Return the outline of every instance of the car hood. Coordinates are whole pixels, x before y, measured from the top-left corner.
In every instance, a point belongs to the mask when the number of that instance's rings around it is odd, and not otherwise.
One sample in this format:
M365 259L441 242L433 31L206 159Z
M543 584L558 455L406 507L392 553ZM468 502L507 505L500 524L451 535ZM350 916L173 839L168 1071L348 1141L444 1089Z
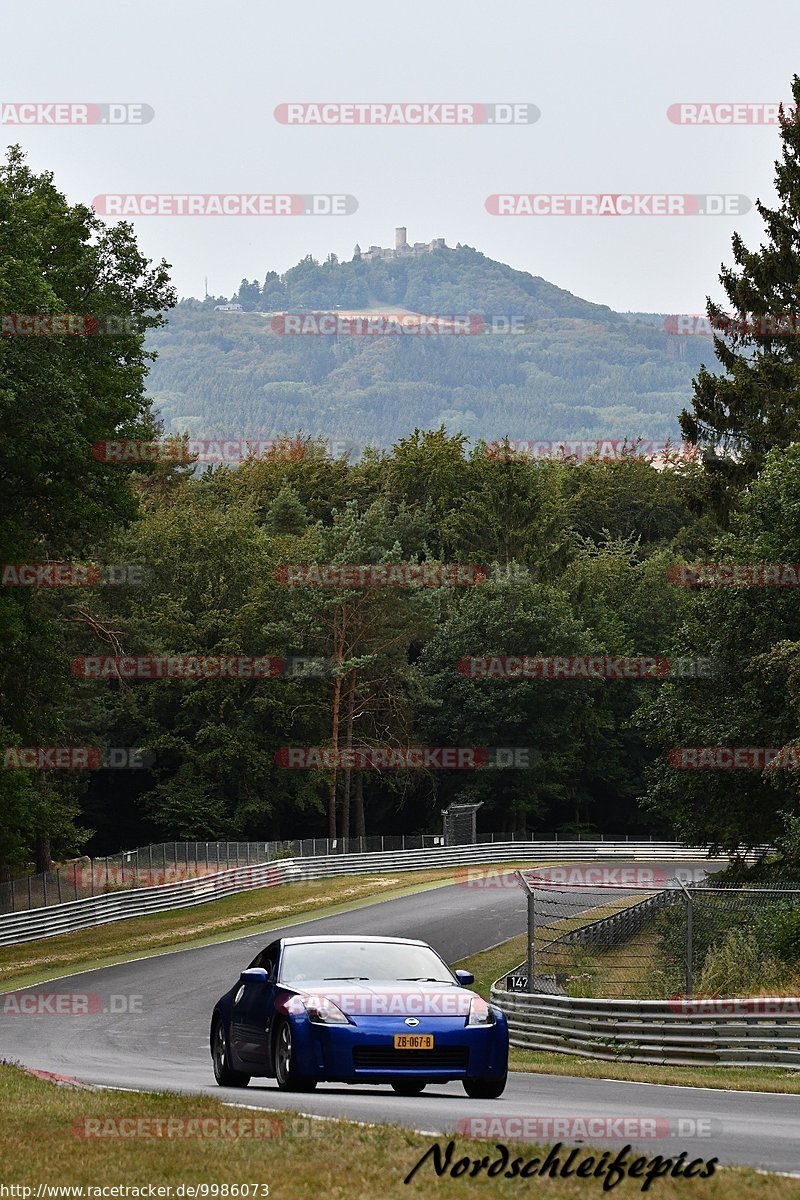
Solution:
M288 1001L287 1008L301 1006L304 1011L307 1004L331 1002L350 1017L367 1016L384 1016L441 1017L468 1016L475 993L463 987L439 983L416 982L344 981L321 980L296 982L282 985L287 991L292 992L295 1003Z

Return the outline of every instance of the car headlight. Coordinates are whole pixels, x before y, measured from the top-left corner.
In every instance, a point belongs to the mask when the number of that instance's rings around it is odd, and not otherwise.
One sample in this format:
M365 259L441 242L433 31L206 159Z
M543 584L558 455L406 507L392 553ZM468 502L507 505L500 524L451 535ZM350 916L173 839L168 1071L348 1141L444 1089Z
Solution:
M311 1022L326 1025L345 1025L350 1024L349 1018L337 1005L327 998L310 997L303 1000L303 1004Z
M467 1024L471 1026L476 1025L493 1025L495 1022L494 1014L489 1004L482 998L478 996L474 996L471 1001Z

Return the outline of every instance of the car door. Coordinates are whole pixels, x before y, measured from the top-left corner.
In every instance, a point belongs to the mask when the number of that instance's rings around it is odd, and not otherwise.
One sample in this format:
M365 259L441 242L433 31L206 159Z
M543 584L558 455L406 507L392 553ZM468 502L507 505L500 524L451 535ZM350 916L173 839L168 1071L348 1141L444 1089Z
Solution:
M268 1046L275 1006L275 968L277 957L277 946L273 945L258 955L243 976L234 997L231 1019L231 1038L234 1052L239 1061L255 1074L266 1071L268 1064Z

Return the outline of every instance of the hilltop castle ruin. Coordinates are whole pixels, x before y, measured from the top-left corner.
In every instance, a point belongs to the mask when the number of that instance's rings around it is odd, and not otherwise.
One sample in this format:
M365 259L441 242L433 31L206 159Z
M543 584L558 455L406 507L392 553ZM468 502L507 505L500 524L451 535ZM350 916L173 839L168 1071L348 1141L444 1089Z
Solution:
M416 256L432 252L437 249L446 248L445 238L436 238L428 243L417 242L412 245L407 240L407 227L396 227L395 232L395 248L384 248L376 246L370 246L367 251L362 252L360 246L356 243L353 256L354 260L372 261L377 260L389 260Z

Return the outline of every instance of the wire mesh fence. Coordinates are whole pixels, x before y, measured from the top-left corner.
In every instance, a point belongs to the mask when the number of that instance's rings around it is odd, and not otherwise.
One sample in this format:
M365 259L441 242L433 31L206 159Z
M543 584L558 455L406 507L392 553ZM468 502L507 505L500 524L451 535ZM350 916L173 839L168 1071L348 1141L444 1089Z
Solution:
M270 841L176 841L154 844L99 858L81 858L59 866L48 872L27 875L11 880L0 880L0 913L24 911L73 901L94 895L140 887L157 886L236 867L271 861L283 857L313 857L337 854L418 850L445 845L444 835L428 834L399 834L343 838L313 838ZM534 840L558 843L559 834L508 832L477 835L477 844ZM561 842L596 842L605 840L601 833L561 834ZM622 835L608 838L615 842L649 840Z
M621 869L628 879L598 879L597 868L541 868L518 873L528 893L528 958L507 978L507 989L573 997L646 999L751 995L800 995L800 888L778 884L754 887L713 882L700 867L672 871L634 865Z
M443 838L432 835L398 835L343 839L314 838L277 841L177 841L154 844L99 858L82 858L59 866L48 872L33 874L0 883L0 912L15 912L54 905L110 892L167 884L237 867L272 861L279 858L379 851L383 849L419 849L443 843Z

